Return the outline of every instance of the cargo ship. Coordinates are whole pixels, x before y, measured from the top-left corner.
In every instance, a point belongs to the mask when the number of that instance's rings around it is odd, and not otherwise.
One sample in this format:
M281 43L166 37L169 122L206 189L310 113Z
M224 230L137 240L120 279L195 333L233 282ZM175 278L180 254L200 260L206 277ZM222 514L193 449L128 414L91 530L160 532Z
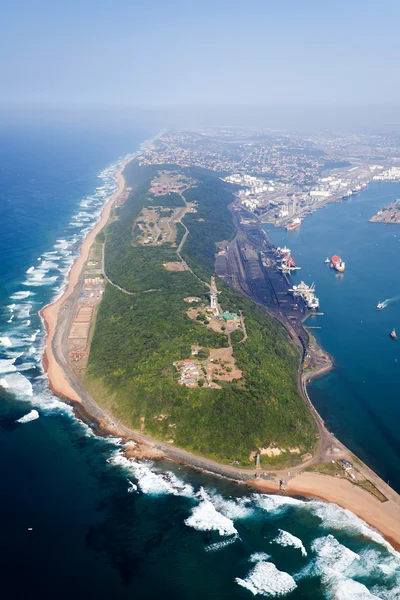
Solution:
M343 262L339 255L333 255L331 259L331 261L330 268L335 269L337 272L342 273L345 271L345 262Z
M352 193L353 195L359 193L364 190L367 186L367 184L365 183L358 185L352 190Z
M318 310L319 306L319 299L315 295L315 286L314 282L311 286L307 286L302 280L297 286L295 285L288 291L292 291L293 297L301 297L307 307L311 310Z
M292 223L291 223L286 226L286 230L289 231L291 231L297 228L301 225L301 220L300 218L297 218L293 219Z
M295 261L291 255L289 249L289 253L283 253L282 260L281 258L281 263L278 267L278 270L282 271L282 273L289 273L289 274L293 271L298 270L302 267L297 266Z

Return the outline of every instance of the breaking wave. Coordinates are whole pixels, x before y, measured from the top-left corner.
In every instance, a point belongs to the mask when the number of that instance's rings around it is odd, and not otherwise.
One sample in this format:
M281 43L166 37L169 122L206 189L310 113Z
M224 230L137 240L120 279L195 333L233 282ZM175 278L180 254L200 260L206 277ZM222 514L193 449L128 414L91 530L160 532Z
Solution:
M263 560L259 560L251 571L247 575L244 579L237 577L235 580L239 585L247 589L255 595L258 594L270 597L278 597L286 595L296 589L297 585L292 576L285 572L278 570L274 564Z
M299 549L304 557L307 556L307 552L301 540L295 536L284 530L280 529L277 537L272 541L284 547L289 546Z
M34 409L16 421L18 423L24 424L25 423L35 420L39 418L39 414L37 410Z
M112 456L108 459L108 463L121 467L134 476L142 493L146 494L159 495L170 494L176 496L180 496L193 497L194 491L192 486L181 481L172 472L168 471L157 473L152 469L153 463L136 462L136 460L127 458L121 449L114 452Z
M232 520L225 516L216 509L207 492L202 487L196 496L200 499L200 503L194 508L193 508L191 516L185 520L185 524L188 526L201 531L218 531L219 534L224 536L235 535L238 533L234 525Z

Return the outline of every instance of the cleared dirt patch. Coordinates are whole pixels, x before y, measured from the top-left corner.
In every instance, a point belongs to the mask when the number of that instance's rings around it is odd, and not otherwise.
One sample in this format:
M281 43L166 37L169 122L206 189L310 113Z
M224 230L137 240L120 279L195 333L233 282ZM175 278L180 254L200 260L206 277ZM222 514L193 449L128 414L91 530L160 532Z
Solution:
M188 268L186 264L181 262L168 262L163 264L164 268L168 271L184 271L188 270Z
M232 353L232 347L227 348L211 349L208 365L208 370L212 379L216 379L228 382L242 378L242 371L235 366L236 361Z

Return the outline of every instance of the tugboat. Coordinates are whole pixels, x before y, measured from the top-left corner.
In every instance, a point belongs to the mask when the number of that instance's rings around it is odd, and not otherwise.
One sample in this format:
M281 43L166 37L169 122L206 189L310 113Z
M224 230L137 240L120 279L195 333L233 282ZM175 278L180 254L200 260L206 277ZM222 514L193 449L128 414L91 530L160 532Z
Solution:
M393 340L397 340L397 335L395 330L394 328L390 334L390 336Z
M377 307L376 305L376 310L381 310L383 309L385 305L384 306L384 302L378 302Z

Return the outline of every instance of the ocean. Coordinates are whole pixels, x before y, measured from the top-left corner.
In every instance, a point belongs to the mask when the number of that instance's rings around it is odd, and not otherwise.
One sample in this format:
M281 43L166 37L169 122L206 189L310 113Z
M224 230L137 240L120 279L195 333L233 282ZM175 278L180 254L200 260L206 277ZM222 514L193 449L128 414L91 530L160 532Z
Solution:
M308 284L315 282L321 310L325 315L311 318L305 324L321 329L310 330L325 350L332 355L336 367L330 373L314 380L308 388L311 399L331 431L400 493L400 440L397 424L400 420L399 388L400 384L400 345L390 338L390 333L394 327L400 332L400 281L395 264L400 252L400 228L392 224L370 223L369 218L382 206L400 197L400 184L373 182L361 193L344 202L330 205L306 218L299 229L286 233L282 229L266 228L272 240L278 245L287 244L301 268L293 277L293 282L303 280ZM323 261L334 254L340 255L346 264L345 274L338 274ZM387 300L382 311L376 311L377 302Z
M0 239L0 379L1 559L2 587L8 597L128 599L181 599L275 597L291 599L370 598L394 599L400 597L400 556L380 535L347 510L319 501L254 493L245 486L166 461L158 463L129 461L122 454L121 440L99 438L51 393L41 367L43 331L37 310L61 293L68 271L86 232L93 226L105 201L116 187L115 171L123 156L136 151L143 141L157 132L140 128L117 134L106 126L88 129L83 125L26 125L22 128L14 125L0 126L0 212L2 225ZM319 408L331 402L329 391L323 388L324 377L313 385L313 398ZM328 407L332 420L346 432L350 426L337 406ZM339 364L346 341L331 350ZM385 286L373 301L396 293ZM351 257L343 246L343 256L350 261L345 281L351 278ZM326 273L332 287L337 284L333 273ZM332 250L325 245L318 252L322 257ZM325 217L330 208L307 220ZM322 344L328 318L327 313L321 333ZM388 342L385 322L382 343ZM317 289L323 288L316 272ZM389 314L389 308L382 313L384 320Z

